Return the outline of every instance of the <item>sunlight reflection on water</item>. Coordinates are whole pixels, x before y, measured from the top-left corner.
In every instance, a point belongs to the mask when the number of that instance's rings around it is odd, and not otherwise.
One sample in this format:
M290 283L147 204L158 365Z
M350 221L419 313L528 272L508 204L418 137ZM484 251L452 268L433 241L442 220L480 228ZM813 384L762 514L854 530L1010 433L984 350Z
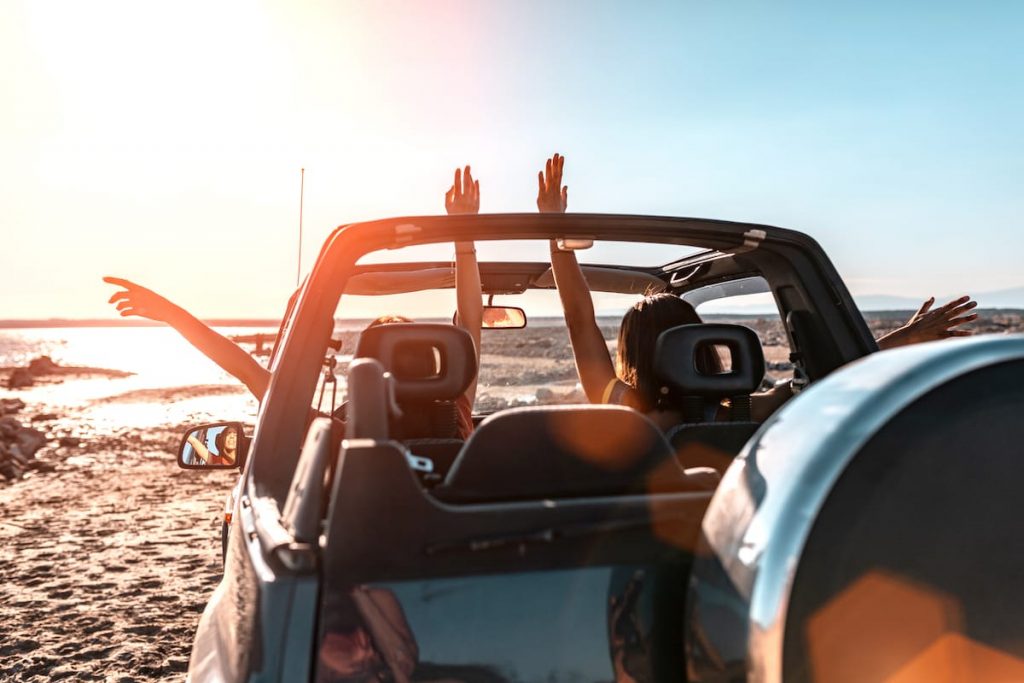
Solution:
M224 419L256 420L257 402L240 383L195 349L176 332L168 328L63 328L0 330L0 366L23 365L37 356L48 355L58 364L123 370L135 374L124 378L93 377L69 378L53 384L45 379L29 390L1 393L11 396L19 395L28 402L41 405L60 413L62 409L75 409L79 423L85 416L97 432L110 432L126 426L140 427ZM264 332L274 334L276 329L254 328L231 328L218 331L230 335ZM180 387L198 387L190 390L172 390Z

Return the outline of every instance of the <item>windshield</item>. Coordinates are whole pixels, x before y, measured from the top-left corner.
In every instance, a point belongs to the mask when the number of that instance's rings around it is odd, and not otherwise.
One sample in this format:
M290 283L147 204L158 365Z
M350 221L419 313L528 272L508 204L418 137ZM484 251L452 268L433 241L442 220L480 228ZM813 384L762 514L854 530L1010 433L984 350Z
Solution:
M588 402L580 383L557 289L549 288L484 296L484 303L523 308L528 322L523 329L481 330L479 374L473 412L486 414L508 407ZM400 316L416 322L452 323L457 303L452 262L437 258L445 253L450 260L455 247L449 243L374 252L360 260L361 265L380 264L382 269L350 282L349 293L342 295L335 313L335 338L340 341L340 351L336 353L339 396L345 394L345 375L361 333L371 321L380 316ZM695 290L686 295L710 321L719 321L722 313L731 313L727 321L744 323L759 333L769 353L770 376L782 375L789 370L789 350L780 326L765 317L766 312L776 311L772 295L764 279L748 277ZM516 261L488 258L484 255L523 256L523 282L534 282L537 286L554 287L549 274L542 273L550 256L546 242L526 241L477 242L477 253L485 292L493 274L507 267L514 269ZM618 330L624 313L647 292L627 276L602 279L584 267L590 287L630 289L630 293L591 291L597 322L611 358L615 358ZM644 254L648 265L671 260L697 248L659 244L630 244L634 254ZM580 263L622 264L611 257L625 242L598 242L593 248L576 252ZM417 276L431 287L416 291L370 295L374 286L383 292L414 288ZM386 266L423 262L431 267L395 273ZM651 282L664 284L651 275Z
M519 295L495 296L494 304L523 307L528 317L525 328L482 330L480 368L474 412L489 413L503 408L526 405L587 402L580 388L557 292L535 290ZM373 318L371 313L402 316L420 322L451 323L456 304L454 290L432 290L423 292L375 297L346 295L342 297L338 312L359 311L356 317L335 318L335 336L342 340L342 349L338 355L339 381L344 387L343 371L351 360L360 333ZM609 307L599 321L608 343L612 349L623 309L637 297L608 295L605 300Z

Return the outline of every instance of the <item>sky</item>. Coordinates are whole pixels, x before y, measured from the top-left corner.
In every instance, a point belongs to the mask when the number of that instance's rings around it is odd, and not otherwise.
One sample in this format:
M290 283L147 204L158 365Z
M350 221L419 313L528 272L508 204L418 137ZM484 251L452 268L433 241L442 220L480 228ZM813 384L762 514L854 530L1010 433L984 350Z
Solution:
M165 3L2 0L0 9L0 318L111 317L105 274L130 277L205 317L275 317L295 285L300 169L305 168L303 271L311 265L324 238L340 223L391 216L440 213L453 168L470 162L482 185L482 212L532 211L538 170L553 151L565 154L570 210L693 216L765 223L802 230L819 240L854 293L919 297L1022 287L1024 143L1024 3L862 2L839 7L815 2L305 2L299 0Z

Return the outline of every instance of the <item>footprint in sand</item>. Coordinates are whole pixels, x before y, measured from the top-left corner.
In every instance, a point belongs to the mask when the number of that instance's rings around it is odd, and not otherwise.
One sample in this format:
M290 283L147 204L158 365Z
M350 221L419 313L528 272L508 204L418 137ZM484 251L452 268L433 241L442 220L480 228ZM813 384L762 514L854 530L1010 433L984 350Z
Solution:
M141 625L128 627L124 630L130 633L138 635L147 635L145 636L155 635L162 631L162 627L154 624L149 624L145 625Z

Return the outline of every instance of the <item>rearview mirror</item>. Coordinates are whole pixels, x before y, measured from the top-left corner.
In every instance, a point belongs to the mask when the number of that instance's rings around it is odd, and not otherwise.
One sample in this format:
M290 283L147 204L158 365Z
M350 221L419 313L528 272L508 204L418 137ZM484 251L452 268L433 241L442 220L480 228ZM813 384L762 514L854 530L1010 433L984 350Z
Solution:
M487 329L520 329L525 327L527 322L525 313L523 309L518 307L490 306L484 306L483 311L482 324L482 328Z
M188 431L182 440L178 455L178 463L180 467L190 469L230 469L239 467L244 459L248 445L248 440L244 435L240 422L222 422L202 425Z
M590 248L593 246L594 240L585 238L569 238L564 237L556 239L556 245L559 251L570 251L585 250Z
M487 305L483 307L481 325L482 329L520 329L526 327L527 319L523 308ZM457 311L452 321L455 326L459 324Z

